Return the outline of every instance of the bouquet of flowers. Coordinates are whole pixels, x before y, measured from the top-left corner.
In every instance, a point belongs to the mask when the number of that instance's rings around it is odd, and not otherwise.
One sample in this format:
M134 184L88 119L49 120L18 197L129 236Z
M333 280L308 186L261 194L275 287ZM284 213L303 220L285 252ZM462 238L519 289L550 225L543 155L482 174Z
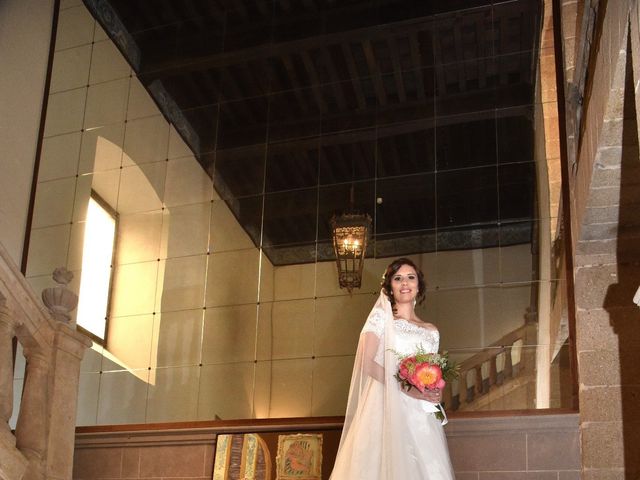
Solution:
M402 388L408 391L412 388L416 388L423 393L427 390L443 389L448 382L458 377L459 373L459 367L454 363L449 360L447 351L441 354L425 352L421 344L416 353L412 355L401 357L399 362L398 371L394 376L400 383Z

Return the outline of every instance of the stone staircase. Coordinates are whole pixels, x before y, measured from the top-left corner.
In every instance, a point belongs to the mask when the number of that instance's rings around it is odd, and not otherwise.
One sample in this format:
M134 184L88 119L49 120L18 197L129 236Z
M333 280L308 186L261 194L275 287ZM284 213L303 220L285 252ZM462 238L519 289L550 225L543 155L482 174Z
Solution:
M77 395L81 359L86 349L92 344L87 337L77 332L74 325L69 323L69 307L73 307L74 294L63 285L47 289L42 293L48 309L44 307L2 245L0 243L0 480L72 479L72 473ZM14 408L14 340L21 345L26 361L25 378L15 432L9 424Z

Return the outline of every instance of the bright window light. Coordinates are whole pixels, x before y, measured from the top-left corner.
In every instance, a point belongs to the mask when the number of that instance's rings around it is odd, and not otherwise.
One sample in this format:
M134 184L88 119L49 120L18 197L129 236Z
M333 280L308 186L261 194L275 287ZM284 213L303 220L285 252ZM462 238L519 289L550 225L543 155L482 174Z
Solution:
M89 202L84 237L82 267L77 318L77 324L98 339L104 342L106 331L106 320L108 308L111 279L111 267L114 250L114 243L116 228L116 218L97 201L92 196Z

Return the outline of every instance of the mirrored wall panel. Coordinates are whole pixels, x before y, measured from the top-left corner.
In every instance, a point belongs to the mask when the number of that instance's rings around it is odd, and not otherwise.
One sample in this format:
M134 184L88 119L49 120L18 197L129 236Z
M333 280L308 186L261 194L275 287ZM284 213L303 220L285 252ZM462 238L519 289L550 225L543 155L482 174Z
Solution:
M336 416L344 414L354 356L361 328L380 291L381 274L394 258L408 256L426 273L427 298L417 309L418 316L440 328L442 348L460 365L461 377L446 388L446 408L455 412L573 407L563 246L558 217L560 182L559 161L548 152L538 64L541 6L536 0L489 1L361 0L288 2L283 0L201 1L89 0L63 3L60 12L26 276L37 291L50 285L51 271L62 264L75 273L72 289L94 281L86 261L108 255L106 311L90 313L101 324L81 365L79 425L230 419ZM339 288L331 217L350 212L370 215L371 223L360 288ZM104 238L91 219L90 200L101 205L114 222L114 237L100 252L89 255L85 242L91 233Z

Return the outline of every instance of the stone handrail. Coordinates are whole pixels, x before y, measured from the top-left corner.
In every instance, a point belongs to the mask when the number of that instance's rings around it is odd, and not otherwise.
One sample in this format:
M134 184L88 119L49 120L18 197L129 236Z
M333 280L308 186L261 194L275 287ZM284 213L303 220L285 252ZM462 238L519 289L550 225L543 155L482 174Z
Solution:
M37 479L71 479L77 394L81 359L86 349L92 344L87 337L77 332L74 327L63 320L69 318L55 309L47 310L27 282L0 242L0 480ZM11 430L9 423L14 407L13 377L14 373L13 342L16 337L23 350L26 362L25 378L15 433ZM61 286L50 290L71 292Z
M531 345L530 340L535 339L536 329L536 323L526 323L520 327L508 333L476 354L460 363L459 368L460 374L458 378L446 386L443 395L445 405L452 411L462 410L480 397L487 394L492 387L501 385L508 380L514 378L532 368L533 363L530 361L527 346ZM514 362L513 353L517 350L521 355L519 361ZM470 372L473 377L471 381L468 380ZM499 365L499 356L503 364ZM455 393L453 386L458 387Z

